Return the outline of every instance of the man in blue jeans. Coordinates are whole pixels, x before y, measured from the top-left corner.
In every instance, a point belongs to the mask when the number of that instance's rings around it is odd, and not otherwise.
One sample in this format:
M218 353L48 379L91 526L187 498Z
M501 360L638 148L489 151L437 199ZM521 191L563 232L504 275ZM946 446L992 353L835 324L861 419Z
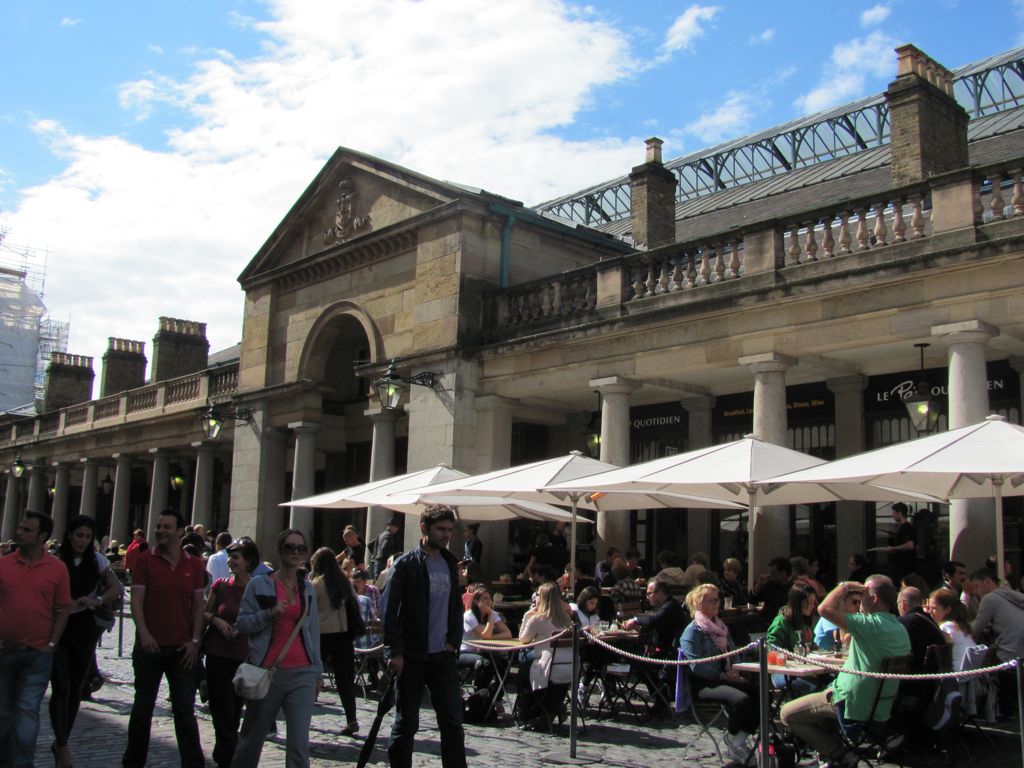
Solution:
M146 765L152 718L161 678L166 675L170 692L176 739L183 768L201 768L205 765L194 708L198 679L199 642L203 619L205 576L205 564L201 557L192 557L179 546L185 525L177 510L165 509L157 518L155 534L156 546L140 554L132 574L131 608L136 627L136 638L132 658L135 677L135 696L128 727L128 742L123 757L124 768L134 768Z
M29 511L16 528L17 551L0 559L0 763L6 755L12 768L30 767L34 765L41 702L51 676L53 652L67 623L70 603L69 573L63 562L47 553L45 547L53 528L52 519L41 513Z
M413 743L419 724L419 714L424 686L429 688L440 731L442 764L446 768L466 768L462 720L463 706L455 652L460 647L463 633L463 607L459 592L455 557L447 550L456 518L449 507L431 506L421 516L420 526L422 537L420 546L395 561L392 574L384 592L383 643L389 669L395 675L396 712L388 747L391 768L411 768Z

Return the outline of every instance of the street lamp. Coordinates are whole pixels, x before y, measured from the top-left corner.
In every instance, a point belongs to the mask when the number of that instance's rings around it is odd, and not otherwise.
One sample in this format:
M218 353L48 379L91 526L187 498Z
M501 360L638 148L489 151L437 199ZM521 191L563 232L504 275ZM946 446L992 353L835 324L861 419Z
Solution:
M920 343L913 345L920 350L920 378L912 395L904 399L904 403L913 426L918 433L928 434L937 425L941 406L940 400L931 396L931 386L924 378L924 349L931 345L927 343Z
M16 457L11 467L11 473L16 479L20 479L25 474L26 466L23 462L19 453Z
M200 410L199 415L204 438L212 440L216 440L226 419L248 422L251 420L252 413L251 409L243 408L235 408L226 413L218 409L215 405L212 404Z
M384 376L373 382L381 407L386 410L393 410L397 408L407 384L418 385L433 389L435 382L436 374L429 372L422 372L409 377L399 376L395 370L395 363L392 359Z
M601 393L597 391L598 399L598 407L587 426L584 437L588 456L592 458L599 458L600 454L601 434L602 425L601 418Z
M109 467L105 477L100 484L104 495L110 495L114 487L114 482L110 475Z

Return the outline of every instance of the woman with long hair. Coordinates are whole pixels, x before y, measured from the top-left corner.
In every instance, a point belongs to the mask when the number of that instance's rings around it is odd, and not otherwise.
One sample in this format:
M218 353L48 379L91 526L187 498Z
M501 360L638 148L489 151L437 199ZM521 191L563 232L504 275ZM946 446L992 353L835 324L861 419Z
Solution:
M934 621L945 634L952 645L952 667L954 671L960 670L967 649L975 644L968 616L967 609L955 593L948 589L942 588L931 592L927 606L927 611Z
M472 592L470 608L464 612L463 622L464 642L460 648L458 662L460 667L470 667L474 668L473 685L475 689L488 687L494 676L494 664L507 663L507 653L489 654L483 649L465 642L465 640L495 640L512 638L512 634L501 614L494 610L492 593L484 587L478 587Z
M335 551L323 546L314 553L311 562L312 583L316 594L321 626L320 645L322 659L331 669L348 724L339 733L348 736L355 734L359 729L356 713L354 681L354 649L352 632L348 625L347 614L349 603L358 611L358 604L356 592L338 563Z
M309 768L309 730L317 685L322 671L318 607L313 586L298 572L309 550L302 531L287 529L278 536L276 546L280 567L274 573L252 577L245 590L236 623L237 630L249 637L249 663L268 668L277 668L265 698L248 701L232 765L236 768L257 768L265 737L274 723L278 710L283 710L287 724L286 761L287 768Z
M52 688L49 711L55 739L52 748L58 768L68 767L72 763L68 741L82 698L83 683L90 670L98 636L94 610L104 604L111 605L121 593L121 586L111 570L105 556L95 550L96 523L90 516L76 515L69 522L57 554L69 570L71 602L67 626L54 652L51 680Z
M768 643L777 647L792 651L798 645L808 645L812 643L818 597L815 590L806 584L795 584L790 590L787 597L787 603L779 612L768 629L767 636ZM788 688L797 695L813 692L819 686L814 678L795 678L789 679L784 675L772 674L773 687L781 689Z
M541 585L537 593L536 605L525 613L519 634L520 641L527 644L545 640L567 629L571 624L568 607L561 595L558 584L552 580ZM554 660L552 654L538 654L536 648L525 651L520 664L520 677L535 689L542 686L536 684L547 677L547 669L542 662L549 664Z
M243 701L235 692L232 680L238 667L248 656L249 649L246 636L239 633L235 626L244 592L251 579L252 572L260 563L259 552L254 542L248 538L234 540L226 549L229 577L218 579L212 584L204 610L204 619L208 627L205 642L206 661L205 666L210 711L215 735L213 759L219 768L230 766L236 748Z
M729 756L744 765L752 753L747 737L758 728L757 691L732 668L731 661L727 658L690 665L689 670L692 696L699 700L724 705L729 712L726 742ZM720 598L716 586L702 583L694 588L686 595L686 602L693 619L681 634L680 647L686 660L696 660L720 655L736 647L727 627L718 617Z

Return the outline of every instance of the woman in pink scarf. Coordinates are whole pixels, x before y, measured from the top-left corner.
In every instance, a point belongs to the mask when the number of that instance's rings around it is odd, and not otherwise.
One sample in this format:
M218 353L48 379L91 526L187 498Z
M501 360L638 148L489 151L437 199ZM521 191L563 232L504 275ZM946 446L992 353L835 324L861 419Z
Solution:
M757 689L731 668L730 658L691 665L689 666L691 695L700 701L724 704L729 711L728 734L725 741L730 758L742 764L752 763L753 750L748 736L758 727ZM687 593L686 603L693 619L681 635L680 646L686 659L700 659L719 655L735 647L727 627L718 617L720 599L716 586L702 583Z

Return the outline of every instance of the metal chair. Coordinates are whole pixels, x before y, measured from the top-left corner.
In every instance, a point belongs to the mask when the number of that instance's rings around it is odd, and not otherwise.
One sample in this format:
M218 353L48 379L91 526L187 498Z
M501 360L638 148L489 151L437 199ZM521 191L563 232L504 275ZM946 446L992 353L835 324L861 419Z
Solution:
M841 708L837 706L837 715L840 737L849 753L856 755L858 764L861 759L870 763L873 759L880 764L884 761L892 761L903 768L903 763L893 751L893 741L898 735L890 728L893 721L891 717L883 721L876 720L875 716L881 705L887 703L891 713L897 710L900 686L897 680L891 687L886 684L891 681L878 680L878 686L868 718L864 721L844 720ZM906 674L910 663L910 656L885 657L882 661L880 671L884 674ZM902 739L903 733L898 736Z
M679 666L677 677L677 689L676 710L691 718L699 728L697 736L686 744L686 748L680 759L681 763L685 765L691 750L701 736L707 736L711 741L717 755L719 762L723 762L719 739L709 730L718 723L723 727L727 724L729 716L728 710L724 704L700 702L693 694L690 682L691 674L688 666Z

